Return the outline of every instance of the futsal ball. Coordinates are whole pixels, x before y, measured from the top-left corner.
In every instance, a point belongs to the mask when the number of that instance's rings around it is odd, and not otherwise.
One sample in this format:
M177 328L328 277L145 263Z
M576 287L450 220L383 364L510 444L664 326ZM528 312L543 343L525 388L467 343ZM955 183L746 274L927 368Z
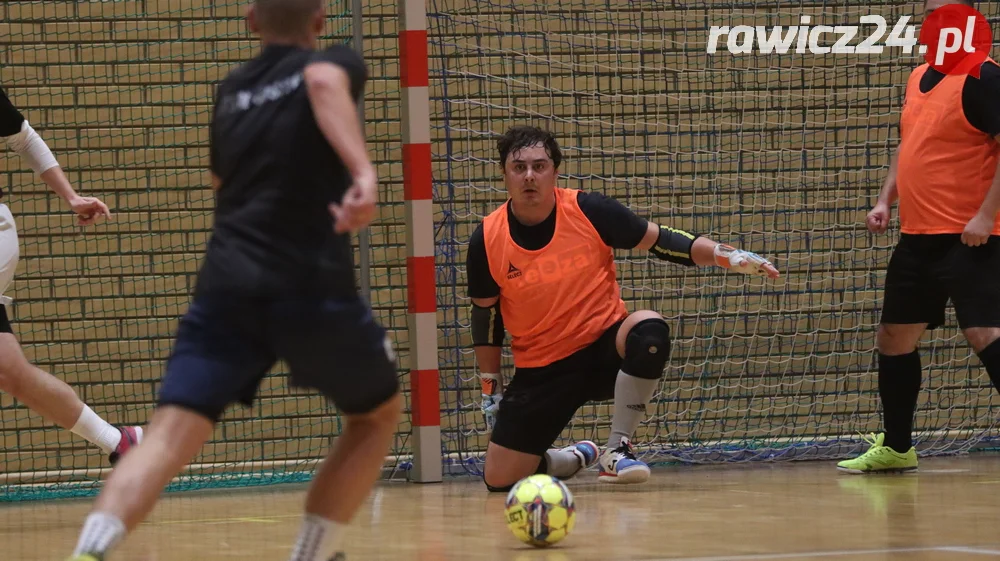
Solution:
M543 474L536 474L523 479L516 483L507 496L505 506L505 518L508 527L517 538L526 543L538 547L546 547L562 540L572 531L575 523L575 507L572 495L564 483L552 476Z

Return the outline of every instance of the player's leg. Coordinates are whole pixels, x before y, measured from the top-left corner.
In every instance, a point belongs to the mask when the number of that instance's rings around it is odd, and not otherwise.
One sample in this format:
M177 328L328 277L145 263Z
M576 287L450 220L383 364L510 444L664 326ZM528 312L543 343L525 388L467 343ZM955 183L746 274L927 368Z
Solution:
M397 393L367 413L347 415L343 431L318 469L307 495L304 520L290 559L294 561L330 561L341 551L343 532L367 497L378 478L398 426L402 409L402 396Z
M646 413L646 408L660 382L670 351L670 333L668 325L658 313L647 310L633 312L622 323L615 336L615 351L620 360L620 367L615 377L613 418L608 444L600 459L601 469L599 481L610 483L640 483L649 479L650 471L647 465L636 458L631 442L632 437Z
M1000 237L991 236L986 244L976 247L956 246L954 253L951 297L955 308L958 321L964 335L984 366L995 388L1000 389L1000 322Z
M489 490L495 492L506 492L520 479L536 473L544 473L568 480L581 470L596 463L599 449L592 441L582 441L561 449L549 448L567 425L579 407L587 401L587 372L593 368L594 359L592 350L588 348L548 366L537 368L518 368L505 391L487 449L484 470L484 482Z
M340 552L344 530L369 494L383 467L400 420L402 406L394 354L385 332L374 320L367 305L359 297L344 300L290 301L275 304L269 312L278 355L289 363L293 385L312 388L321 392L336 405L345 418L344 429L321 464L308 491L302 527L291 555L292 561L329 561Z
M9 329L4 308L0 305L0 391L9 393L30 409L47 420L78 435L99 447L106 454L110 454L113 464L123 454L138 443L142 437L142 429L138 427L115 427L108 423L83 403L68 384L30 364L24 355L18 342Z
M148 515L165 487L192 459L210 435L215 424L230 403L239 400L249 404L260 380L276 360L264 339L257 336L263 323L258 309L251 304L233 299L226 300L197 298L180 322L173 353L169 359L158 398L158 405L142 443L121 460L103 488L93 510L86 520L74 553L73 561L101 560Z
M944 312L948 296L946 285L939 269L948 249L940 240L904 235L893 252L886 275L882 314L876 338L878 369L878 389L882 407L883 432L874 437L868 450L859 457L839 462L837 468L843 472L855 474L909 471L917 468L917 456L912 444L912 422L921 385L921 362L917 344L926 328L935 328L944 322Z
M96 445L106 454L110 454L112 464L142 438L141 427L116 427L109 424L83 403L70 386L61 380L41 370L28 362L15 336L7 314L6 305L0 301L0 390L10 394L46 420L72 432ZM0 204L0 295L4 294L12 281L19 259L19 244L15 221L6 205Z
M143 442L120 461L107 481L83 527L73 557L74 561L103 561L106 555L149 514L166 485L189 463L212 433L214 421L199 413L177 406L164 406L156 410L149 425L146 437Z
M549 448L540 454L522 452L502 446L492 441L488 444L484 472L484 481L488 489L493 492L508 492L516 482L532 474L548 474L563 480L569 480L582 470L594 465L599 458L599 449L595 442L584 440L563 448Z

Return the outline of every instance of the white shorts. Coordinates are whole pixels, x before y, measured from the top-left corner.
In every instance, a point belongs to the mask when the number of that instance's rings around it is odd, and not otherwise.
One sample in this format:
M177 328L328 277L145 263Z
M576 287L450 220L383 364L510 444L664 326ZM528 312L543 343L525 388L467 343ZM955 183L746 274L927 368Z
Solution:
M10 288L19 260L19 241L15 222L11 212L6 204L0 204L0 304L9 304L10 301L5 292Z

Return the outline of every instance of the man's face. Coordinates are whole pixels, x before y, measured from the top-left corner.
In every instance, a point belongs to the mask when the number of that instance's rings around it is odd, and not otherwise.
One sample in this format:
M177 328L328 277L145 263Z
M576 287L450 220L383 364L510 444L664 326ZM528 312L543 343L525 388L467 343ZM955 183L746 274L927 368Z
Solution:
M547 203L552 200L557 176L556 170L553 162L542 144L538 144L510 153L503 169L505 185L516 206L530 206Z

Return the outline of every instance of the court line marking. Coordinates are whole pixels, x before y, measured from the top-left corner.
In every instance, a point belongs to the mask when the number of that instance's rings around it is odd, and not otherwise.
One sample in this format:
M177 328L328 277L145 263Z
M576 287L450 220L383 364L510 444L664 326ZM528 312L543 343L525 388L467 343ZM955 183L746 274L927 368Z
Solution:
M988 549L980 547L953 546L955 547L943 547L938 549L943 551L967 553L1000 556L1000 550L992 549Z
M907 553L940 551L953 553L957 552L990 555L1000 555L1000 550L994 550L961 546L938 546L936 547L895 548L852 550L835 550L792 553L754 554L697 557L651 559L646 561L765 561L769 560L838 557L892 553Z
M301 514L288 514L286 515L272 515L252 517L232 517L205 519L185 519L163 520L143 522L143 525L170 525L193 524L214 524L244 522L269 523L277 523L278 519L298 518L302 516Z

